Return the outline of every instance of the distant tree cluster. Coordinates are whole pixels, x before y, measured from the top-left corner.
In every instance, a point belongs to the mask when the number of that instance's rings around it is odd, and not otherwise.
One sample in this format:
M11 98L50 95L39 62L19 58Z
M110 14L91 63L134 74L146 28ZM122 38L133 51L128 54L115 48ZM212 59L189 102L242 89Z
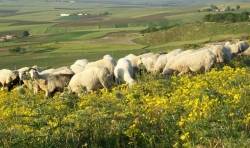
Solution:
M250 13L248 12L244 12L240 13L237 13L239 14L233 13L225 13L209 14L204 16L203 21L206 22L226 22L224 21L233 22L243 22L250 21L249 14L250 16Z
M235 9L239 10L240 8L240 6L238 5L234 8L232 8L229 6L228 5L225 9L219 8L215 5L211 4L213 5L210 5L210 7L203 10L204 12L207 11L234 11ZM201 12L201 10L198 10L198 12Z
M145 29L138 31L142 34L155 32L161 30L166 30L176 26L178 25L174 25L172 26L162 26L158 28L154 26L149 27Z
M17 47L9 49L9 52L12 53L25 53L26 51L26 49L24 49L26 48Z

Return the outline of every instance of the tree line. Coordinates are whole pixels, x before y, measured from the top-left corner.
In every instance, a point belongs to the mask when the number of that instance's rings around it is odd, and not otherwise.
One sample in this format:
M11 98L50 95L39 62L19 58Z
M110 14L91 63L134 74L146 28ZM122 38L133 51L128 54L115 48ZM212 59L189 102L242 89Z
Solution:
M224 21L233 22L243 22L250 21L249 14L250 16L250 13L243 11L245 12L237 13L232 13L230 12L224 13L208 14L204 16L203 21L206 22L226 22Z

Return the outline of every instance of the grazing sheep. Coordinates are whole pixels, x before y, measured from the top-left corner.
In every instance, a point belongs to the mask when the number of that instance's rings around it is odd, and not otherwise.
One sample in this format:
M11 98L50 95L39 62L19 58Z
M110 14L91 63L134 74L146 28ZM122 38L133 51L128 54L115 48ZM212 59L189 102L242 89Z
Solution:
M51 74L75 74L73 70L67 67L62 68L56 69L56 71Z
M56 72L56 70L52 68L50 69L45 70L41 72L39 72L35 69L34 68L30 68L29 71L31 79L45 79L51 74L55 72Z
M37 84L41 89L45 91L46 98L47 97L53 97L56 92L63 92L64 88L68 85L71 79L74 75L75 74L52 74L48 76L47 79L38 79L36 80Z
M237 46L238 44L240 52L244 52L245 50L249 48L249 44L245 41L240 41L236 43Z
M154 67L158 57L159 57L160 54L146 53L148 54L144 54L139 56L140 57L140 61L139 59L137 66L139 71L145 70L146 71L149 73L154 71Z
M108 68L110 72L110 73L113 77L114 70L114 66L115 67L113 63L109 60L102 59L100 60L88 63L84 68L84 71L93 67L100 66L104 66Z
M20 73L19 74L20 80L22 80L24 84L28 89L33 90L34 94L37 94L40 89L40 88L36 82L30 78L29 72L25 71L24 71Z
M208 72L211 68L216 62L216 56L214 53L209 50L200 50L196 52L190 54L184 55L181 57L172 65L166 70L162 73L164 76L168 76L172 75L174 71L178 71L180 73L177 75L181 75L186 73L189 71L196 72L201 70L204 68L205 68L205 72Z
M157 72L162 72L166 64L170 57L175 55L183 51L182 49L177 49L173 50L166 54L163 54L158 57L154 67L154 71Z
M186 55L196 52L196 50L190 49L192 50L187 50L179 53L176 55L171 56L167 62L167 63L164 68L163 71L164 72L165 71L172 65L180 58L185 55Z
M137 56L133 54L130 54L124 57L125 58L130 61L131 65L132 65L134 73L138 72L138 66L137 68L138 64L139 59L140 60L139 56Z
M3 89L8 83L13 81L14 80L15 80L18 75L18 71L14 70L14 71L7 69L4 69L0 70L0 86L2 86L1 90L3 90Z
M229 48L230 52L232 57L236 57L240 52L240 49L238 45L236 44L232 44L227 46L225 46Z
M70 66L70 69L75 73L79 73L83 71L85 66L87 65L84 66L84 67L78 64L74 64Z
M228 41L226 42L225 42L224 46L229 47L231 44L232 46L232 43Z
M158 56L157 57L151 56L147 58L146 63L146 70L149 74L150 73L154 72L154 67L157 60Z
M8 83L7 83L6 87L7 85L8 91L9 92L15 87L19 85L22 85L23 83L23 81L21 81L19 76L17 75L15 79Z
M56 70L52 68L50 69L45 70L41 72L39 72L35 69L34 68L30 68L29 72L30 76L32 82L31 82L33 86L34 92L35 93L37 93L39 89L37 88L39 88L46 91L46 85L44 81L46 80L48 76L55 72ZM27 81L30 83L30 80ZM29 85L28 87L30 87ZM35 90L34 88L35 86Z
M39 72L42 72L44 69L43 68L36 65L32 66L31 68L35 69Z
M250 54L250 47L243 52L238 55L240 56L249 56Z
M131 85L136 81L132 78L133 76L133 72L134 74L133 68L130 62L130 61L125 58L120 58L122 59L119 59L116 66L114 70L114 76L115 74L117 84L122 84L120 83L124 82L128 84Z
M86 87L87 91L93 91L98 89L101 88L109 89L113 82L113 79L111 75L110 71L107 67L101 66L97 66L88 69L80 73L75 74L71 79L69 83L68 88L69 92L78 93L80 93L82 89L82 87Z
M112 62L115 67L117 63L116 62L111 55L107 54L103 56L103 60L104 59L112 61L111 62L111 64Z
M78 59L80 60L76 60L73 65L76 64L77 64L83 67L87 65L89 63L87 59Z
M231 54L230 49L224 46L220 45L215 45L217 46L212 47L210 50L215 54L217 58L217 62L220 63L228 63L231 59Z

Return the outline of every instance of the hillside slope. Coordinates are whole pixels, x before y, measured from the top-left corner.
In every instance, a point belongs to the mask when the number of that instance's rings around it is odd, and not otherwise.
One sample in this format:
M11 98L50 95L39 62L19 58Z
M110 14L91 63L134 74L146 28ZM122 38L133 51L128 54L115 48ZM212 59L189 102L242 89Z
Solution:
M145 37L134 39L134 42L144 45L153 46L161 45L166 44L172 42L177 42L181 41L185 42L187 41L202 40L210 41L223 39L231 37L234 37L246 35L250 32L250 26L249 28L250 23L234 23L230 24L212 23L204 23L200 24L196 23L198 24L188 24L180 26L175 27L167 30L150 33L143 36Z

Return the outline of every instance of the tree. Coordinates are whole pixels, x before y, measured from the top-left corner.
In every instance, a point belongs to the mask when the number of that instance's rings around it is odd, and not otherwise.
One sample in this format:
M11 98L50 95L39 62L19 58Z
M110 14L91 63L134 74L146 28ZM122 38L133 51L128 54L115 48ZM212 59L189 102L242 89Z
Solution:
M29 36L29 32L28 31L24 31L23 34L24 38L25 37Z
M211 6L210 4L210 8L213 10L214 9L218 9L217 6L216 6L212 4Z
M226 11L230 11L230 6L227 6Z
M240 8L239 4L238 6L237 4L236 9L239 10Z

